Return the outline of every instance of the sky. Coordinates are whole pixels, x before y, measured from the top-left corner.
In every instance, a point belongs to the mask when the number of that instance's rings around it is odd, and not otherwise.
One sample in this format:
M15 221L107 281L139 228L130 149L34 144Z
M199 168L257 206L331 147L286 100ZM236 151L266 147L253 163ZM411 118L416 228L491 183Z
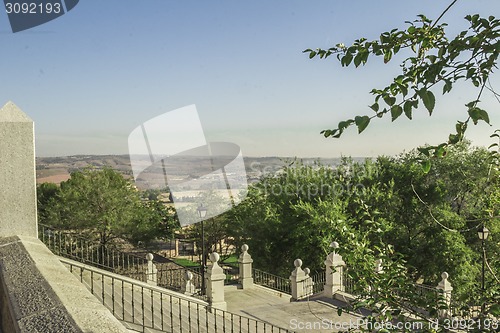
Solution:
M477 92L468 86L458 87L449 95L441 96L438 90L436 109L431 118L425 110L419 110L412 121L402 117L393 123L388 119L375 119L361 135L353 127L339 139L326 139L319 132L324 129L335 128L339 121L359 115L373 114L368 107L373 101L369 91L389 84L399 72L400 57L386 65L378 59L371 60L362 68L342 68L334 57L327 60L309 59L302 51L308 48L328 48L340 42L347 44L360 37L376 40L381 32L403 27L421 13L435 20L451 1L404 1L398 0L360 1L296 1L292 0L260 1L81 0L75 8L57 19L25 31L12 33L6 12L0 10L0 105L12 101L35 121L37 156L62 156L82 154L128 154L127 138L134 129L154 117L192 104L196 106L207 141L231 142L239 145L244 156L277 156L322 157L395 155L427 143L435 145L446 140L456 121L467 117L464 104L474 99ZM450 25L447 30L453 35L467 27L464 16L472 13L500 16L500 0L459 0L442 19ZM488 91L482 98L482 107L490 111L491 127L483 123L471 127L467 136L478 146L494 143L488 136L500 126L500 104ZM496 73L490 81L499 91L500 79Z

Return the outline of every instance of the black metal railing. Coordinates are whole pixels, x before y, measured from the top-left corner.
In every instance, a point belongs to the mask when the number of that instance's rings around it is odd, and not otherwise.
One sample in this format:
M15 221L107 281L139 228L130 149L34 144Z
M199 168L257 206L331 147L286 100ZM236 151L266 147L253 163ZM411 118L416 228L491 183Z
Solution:
M321 271L313 275L311 275L311 279L313 283L312 288L312 294L317 294L323 292L324 288L324 285L326 281L326 271Z
M60 261L70 269L100 302L108 308L117 319L125 323L128 328L137 331L143 332L147 329L152 329L167 332L232 332L265 333L269 332L278 333L291 331L266 322L210 307L207 303L197 299L168 292L158 288L89 266L62 257Z
M291 294L291 289L290 280L282 277L256 269L252 269L254 283L263 286L267 287L271 289L286 293L287 294Z
M147 280L145 275L147 264L147 260L132 254L125 253L116 249L110 248L71 233L66 231L57 230L51 227L39 224L39 238L54 254L71 259L100 268L137 279L141 281Z
M148 262L145 257L141 257L99 244L69 232L56 229L45 225L39 224L39 238L54 254L125 276L141 281L145 282L147 275L147 266ZM164 259L168 261L161 263L153 261L157 269L158 286L174 290L180 290L185 278L185 273L188 269L193 273L193 277L192 282L197 289L201 290L201 278L200 271L196 269L190 269L177 264L170 260Z
M349 294L354 295L358 295L359 293L359 291L356 287L353 279L344 271L342 275L341 276L341 286L343 287L343 291Z

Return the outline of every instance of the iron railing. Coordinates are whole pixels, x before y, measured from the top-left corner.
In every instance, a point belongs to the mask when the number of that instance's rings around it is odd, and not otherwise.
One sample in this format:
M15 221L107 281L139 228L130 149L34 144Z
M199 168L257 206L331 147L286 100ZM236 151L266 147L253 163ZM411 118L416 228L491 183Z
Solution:
M69 232L59 230L40 224L39 225L39 238L54 254L98 267L110 271L135 278L145 282L145 268L147 265L147 260L143 258L101 245L78 236Z
M260 285L267 287L271 289L286 293L287 294L291 294L291 289L290 280L285 278L280 277L276 275L255 269L252 269L254 283Z
M146 281L147 267L148 259L132 254L123 252L117 249L109 248L88 240L66 231L57 230L39 223L39 238L54 254L125 276L144 282ZM194 276L192 281L196 288L201 289L201 278L200 271L196 269L189 269L177 264L167 259L169 261L162 263L156 262L158 285L165 288L175 290L180 290L187 270L191 270Z
M312 294L317 294L323 292L324 288L324 285L326 281L326 271L321 271L311 276L311 279L313 283L312 288Z
M100 302L108 308L117 319L125 323L128 328L140 332L145 332L147 328L165 332L232 332L265 333L270 332L275 333L290 332L289 330L266 322L210 307L207 303L197 299L172 293L165 290L136 281L64 258L60 258L61 262L66 265L73 274L77 276L80 280Z
M359 293L359 291L356 287L353 279L344 271L342 275L341 276L341 286L343 286L343 291L351 295L358 295Z

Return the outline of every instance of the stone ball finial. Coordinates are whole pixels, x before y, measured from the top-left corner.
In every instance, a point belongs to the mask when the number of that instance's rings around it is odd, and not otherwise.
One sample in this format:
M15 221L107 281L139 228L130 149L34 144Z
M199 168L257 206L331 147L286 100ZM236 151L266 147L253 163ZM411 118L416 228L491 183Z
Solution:
M155 256L151 253L149 253L146 255L146 259L149 261L152 261L154 257Z
M214 252L210 254L210 259L212 263L215 263L219 261L220 257L218 253L216 252Z
M305 268L304 271L306 275L309 275L310 271L310 269L309 268Z
M296 259L294 262L294 266L298 268L302 266L302 260L300 259Z
M441 276L443 280L447 280L449 276L450 275L446 272L443 272L441 275Z
M244 244L241 246L241 250L244 252L247 252L249 248L250 247L246 244Z
M330 248L331 247L334 249L338 249L339 247L339 243L335 241L334 241L330 244Z
M189 271L186 271L185 274L186 279L189 281L191 281L193 278L193 273Z

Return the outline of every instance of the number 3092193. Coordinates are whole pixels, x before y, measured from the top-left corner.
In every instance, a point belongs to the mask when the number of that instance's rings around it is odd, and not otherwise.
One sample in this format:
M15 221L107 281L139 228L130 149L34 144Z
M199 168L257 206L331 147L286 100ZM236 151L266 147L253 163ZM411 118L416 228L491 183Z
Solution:
M41 3L40 4L34 3L5 3L6 10L7 14L21 14L19 13L26 14L58 14L62 12L61 4L56 2L52 3Z

